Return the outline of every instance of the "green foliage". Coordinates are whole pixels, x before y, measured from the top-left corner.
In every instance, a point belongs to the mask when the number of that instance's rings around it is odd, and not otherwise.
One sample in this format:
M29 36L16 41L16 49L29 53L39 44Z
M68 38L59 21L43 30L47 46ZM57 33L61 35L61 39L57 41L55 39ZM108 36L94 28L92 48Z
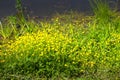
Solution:
M112 18L116 17L116 12L114 11L110 8L107 0L89 0L90 3L93 11L95 15L95 18L99 20L97 21L104 22L103 24L109 22L111 22Z
M16 10L17 12L15 16L9 16L2 20L0 24L0 40L1 38L0 42L1 44L1 40L4 40L3 44L4 42L8 42L6 41L11 38L14 39L23 34L27 32L30 32L35 30L37 28L31 25L36 24L36 22L32 20L27 21L25 18L24 12L23 9L21 0L16 0Z
M24 20L25 18L23 10L22 1L20 0L16 0L16 6L17 16L19 20Z
M27 79L61 79L68 79L72 80L76 79L85 80L102 80L111 79L109 80L119 79L120 69L120 19L119 15L115 15L114 18L110 18L114 16L111 13L109 16L109 9L108 11L101 9L100 10L98 6L98 13L96 12L95 16L86 16L84 17L77 13L73 14L74 13L60 15L58 14L48 21L41 21L37 23L33 20L26 21L25 23L22 23L17 22L15 17L9 17L9 18L6 25L3 21L0 25L1 27L1 32L5 33L0 35L4 36L4 34L10 34L8 36L10 37L7 42L4 43L0 45L0 76L4 79L16 79L20 78ZM11 27L12 35L19 35L13 39L12 39L10 35L11 35L10 28L6 31L4 31L4 26L9 26ZM17 24L19 23L19 25L23 27L18 30L17 29L15 25ZM100 3L100 9L103 4L104 3ZM97 15L102 12L102 15ZM105 19L102 17L106 17ZM8 31L9 33L6 32ZM22 34L20 35L17 34ZM6 35L5 36L7 39Z
M21 35L26 34L24 33L29 33L34 32L40 29L40 25L36 22L33 20L25 21L24 23L20 23L22 22L17 20L19 19L15 16L10 16L1 21L0 26L0 35L1 39L0 42L3 41L5 41L2 43L7 42L7 40L11 39L15 39Z
M58 18L53 18L52 21L48 22L42 22L38 25L41 25L41 29L37 31L29 33L29 32L26 33L20 36L14 40L11 40L7 43L1 46L1 50L0 55L1 53L1 59L0 63L2 72L5 73L20 75L20 74L24 75L28 75L29 74L34 75L40 77L52 78L56 76L57 77L63 77L61 76L68 77L80 77L84 76L84 78L98 79L102 79L110 77L110 79L116 78L117 80L120 70L119 71L120 62L119 64L120 53L119 48L120 50L120 34L118 30L116 30L120 27L116 28L114 27L116 23L100 24L93 20L91 23L85 24L89 26L88 28L82 27L83 25L80 26L76 23L67 23L61 22L61 18L57 17ZM31 27L35 25L36 24L31 24L30 23Z

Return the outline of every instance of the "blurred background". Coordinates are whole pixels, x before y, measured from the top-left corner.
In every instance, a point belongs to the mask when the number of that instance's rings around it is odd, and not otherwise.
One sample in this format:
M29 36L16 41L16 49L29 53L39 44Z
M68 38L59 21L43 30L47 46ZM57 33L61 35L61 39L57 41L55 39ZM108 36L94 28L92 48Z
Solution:
M23 6L26 11L31 15L34 16L48 16L53 14L57 12L61 13L64 12L72 10L83 12L87 12L90 11L90 8L88 0L22 0ZM15 0L0 0L0 17L4 17L10 15L12 15L16 13L15 6Z
M57 12L62 13L64 12L73 10L74 11L82 12L86 13L87 11L87 13L91 12L91 10L90 5L88 0L22 0L22 2L25 12L31 15L32 16L49 16L56 13ZM15 5L16 1L14 0L0 0L0 18L11 15L15 15L16 13ZM107 1L112 1L116 2L118 0L109 0ZM112 6L114 6L113 4L112 2Z

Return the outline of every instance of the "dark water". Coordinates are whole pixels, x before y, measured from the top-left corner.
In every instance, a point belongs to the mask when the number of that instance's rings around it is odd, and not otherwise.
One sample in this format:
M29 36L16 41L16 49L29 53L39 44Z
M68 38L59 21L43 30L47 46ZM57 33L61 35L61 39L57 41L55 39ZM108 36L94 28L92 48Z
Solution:
M29 14L33 16L49 16L55 13L56 12L62 12L60 13L67 11L73 10L81 12L90 12L91 10L90 5L88 0L22 0L23 5L26 9ZM16 13L15 4L15 0L0 0L0 18L11 15L14 15Z
M26 9L28 13L29 11L29 14L36 16L48 16L55 13L56 12L63 12L68 11L72 9L73 10L75 10L83 12L88 11L90 10L90 6L89 5L88 0L22 0L23 4L23 6L27 8L28 9ZM0 17L3 17L14 14L16 13L15 6L15 0L0 0Z

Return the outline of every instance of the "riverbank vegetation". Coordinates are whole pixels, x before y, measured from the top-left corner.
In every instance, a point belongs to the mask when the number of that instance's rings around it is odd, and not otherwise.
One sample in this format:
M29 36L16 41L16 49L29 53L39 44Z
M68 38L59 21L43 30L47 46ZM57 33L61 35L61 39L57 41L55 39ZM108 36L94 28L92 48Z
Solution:
M22 80L20 79L27 80L45 80L49 79L54 80L60 79L61 80L119 80L120 78L120 17L119 12L112 11L108 6L108 5L101 2L98 6L94 9L94 15L87 15L81 14L77 12L70 12L63 14L57 14L52 17L49 19L42 19L37 20L32 18L28 18L28 20L25 20L25 18L18 19L18 17L14 16L10 16L1 21L0 26L0 77L2 80L13 79Z

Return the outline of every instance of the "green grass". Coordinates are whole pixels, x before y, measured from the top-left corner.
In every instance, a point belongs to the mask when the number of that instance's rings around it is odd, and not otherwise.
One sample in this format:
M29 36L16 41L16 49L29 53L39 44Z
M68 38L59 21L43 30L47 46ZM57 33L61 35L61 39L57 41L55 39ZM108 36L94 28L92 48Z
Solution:
M45 79L60 80L119 80L120 78L120 23L120 16L116 13L112 12L116 15L107 15L113 11L107 8L108 11L102 7L107 7L105 6L101 7L102 3L101 3L97 6L101 6L98 9L98 13L96 9L94 9L96 13L92 16L89 16L91 15L86 16L77 12L72 12L64 14L58 14L54 15L51 19L47 20L38 20L30 19L27 21L23 19L22 21L17 20L17 16L12 16L8 17L1 21L0 26L0 79L3 80L9 79L18 80L24 79L25 80L31 79L32 80L47 80ZM108 17L104 19L104 16ZM100 13L103 14L99 16Z

